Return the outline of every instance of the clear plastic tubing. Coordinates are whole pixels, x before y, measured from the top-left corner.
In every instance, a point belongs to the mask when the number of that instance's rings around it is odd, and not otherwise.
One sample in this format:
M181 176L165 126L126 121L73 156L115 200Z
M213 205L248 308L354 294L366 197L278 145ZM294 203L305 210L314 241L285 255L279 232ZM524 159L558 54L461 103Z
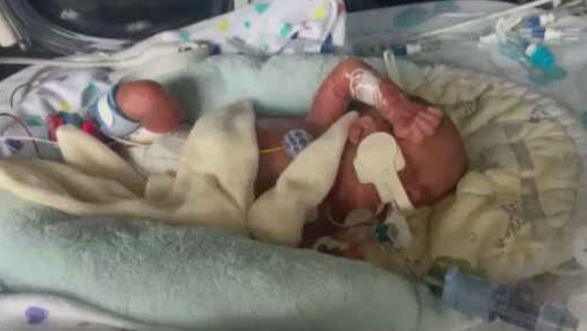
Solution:
M545 26L553 22L557 19L558 14L557 16L554 12L550 12L539 15L537 15L527 16L522 19L521 25L526 28L544 27Z
M523 18L521 23L522 27L529 28L540 27L544 27L553 23L563 17L572 15L578 12L582 9L578 7L561 7L563 8L553 10L539 15L533 15L527 16Z
M399 57L412 55L422 53L434 52L447 47L461 47L467 45L477 45L479 42L479 37L471 36L454 36L453 38L433 39L426 39L419 41L393 44L389 47L395 55Z
M579 322L564 305L554 303L542 302L532 290L522 282L513 286L497 285L479 277L460 272L458 268L450 267L447 272L442 283L442 301L447 305L470 316L480 317L486 322L491 322L499 319L527 330L542 331L564 331L577 330Z
M561 42L570 41L579 41L587 39L587 29L575 28L554 28L534 27L532 28L523 28L519 30L520 36L528 40L535 42L541 42L543 41L550 42L563 41Z
M420 42L400 43L394 44L390 46L390 48L394 55L399 57L404 56L408 56L420 53L426 52L433 52L437 51L443 47L440 41L436 40L434 41Z
M509 39L500 44L500 50L503 54L527 67L530 64L542 70L548 70L552 68L556 65L556 59L554 55L546 45L539 43L529 43L520 39Z

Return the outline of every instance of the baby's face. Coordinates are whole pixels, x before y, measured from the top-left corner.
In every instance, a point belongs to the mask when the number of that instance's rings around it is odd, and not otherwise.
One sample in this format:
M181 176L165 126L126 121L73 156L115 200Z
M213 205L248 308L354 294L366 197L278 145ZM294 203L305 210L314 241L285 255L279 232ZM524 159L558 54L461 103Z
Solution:
M441 199L452 191L465 171L466 157L463 141L455 126L446 115L437 132L423 141L417 143L401 139L396 139L406 161L406 167L399 172L400 179L412 204L416 207L431 204ZM359 144L348 143L343 154L336 184L331 194L331 198L336 205L341 208L340 212L345 213L355 209L376 209L381 202L373 184L362 184L358 181L354 167L354 159ZM368 113L376 122L376 132L393 133L390 125L376 113Z
M420 143L415 143L410 141L397 139L406 161L406 167L398 173L410 199L415 206L426 205L439 201L453 190L464 173L466 166L466 154L462 138L451 120L445 115L437 133Z

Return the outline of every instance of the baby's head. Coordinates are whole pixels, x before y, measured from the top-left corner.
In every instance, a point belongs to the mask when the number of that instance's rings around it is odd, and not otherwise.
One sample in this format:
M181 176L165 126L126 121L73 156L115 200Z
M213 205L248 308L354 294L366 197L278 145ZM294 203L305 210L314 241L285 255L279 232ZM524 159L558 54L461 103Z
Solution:
M416 207L431 204L440 200L453 190L464 173L466 165L466 157L463 140L454 124L447 116L443 116L440 125L435 133L421 141L413 141L396 137L396 141L405 159L405 166L398 174L400 180L412 205ZM375 112L370 112L366 115L375 124L370 131L363 135L361 141L348 143L344 152L336 184L331 196L343 215L353 209L375 209L382 203L374 185L360 183L356 173L354 161L356 157L358 148L365 137L376 132L394 133L388 122Z
M463 140L455 125L448 117L444 116L437 132L431 136L418 143L403 139L397 140L406 162L406 167L398 174L413 205L418 206L431 204L440 200L453 190L464 173L466 166L466 155Z
M148 80L136 80L119 84L116 94L116 102L121 112L130 119L140 122L143 127L149 131L156 133L164 133L172 131L180 126L185 116L184 110L180 103L173 97L171 96L163 86L156 82Z

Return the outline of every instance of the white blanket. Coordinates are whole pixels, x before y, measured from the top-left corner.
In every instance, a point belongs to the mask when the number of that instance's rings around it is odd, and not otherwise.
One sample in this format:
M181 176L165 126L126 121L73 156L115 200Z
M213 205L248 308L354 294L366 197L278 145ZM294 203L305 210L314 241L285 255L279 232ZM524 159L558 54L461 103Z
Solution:
M96 139L70 126L61 127L57 133L65 164L50 161L9 159L0 161L0 186L22 198L80 216L101 215L149 218L173 224L188 224L212 226L243 233L250 231L254 235L267 241L293 245L300 241L303 225L306 219L324 198L334 182L350 123L357 117L353 111L342 118L300 154L281 175L275 187L254 201L254 184L258 168L258 149L254 125L255 119L251 105L246 101L229 106L226 109L203 117L195 124L181 152L176 176L158 175L144 178L124 160Z

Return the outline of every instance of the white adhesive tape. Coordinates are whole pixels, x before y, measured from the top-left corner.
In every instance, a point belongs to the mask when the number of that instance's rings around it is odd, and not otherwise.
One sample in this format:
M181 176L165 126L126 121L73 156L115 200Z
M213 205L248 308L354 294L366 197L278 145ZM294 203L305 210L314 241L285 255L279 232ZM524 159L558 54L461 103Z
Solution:
M354 162L354 167L360 182L365 184L370 183L375 186L380 198L384 204L391 203L395 203L401 211L407 211L414 209L397 173L405 167L405 160L402 153L393 136L383 132L377 132L366 137L361 143L358 148Z
M368 105L376 107L381 103L382 97L379 85L381 80L371 72L364 69L354 69L350 75L350 87L351 97Z
M97 106L98 113L102 122L108 127L110 127L114 125L114 116L110 107L108 103L108 94L104 94L99 100Z
M0 14L0 46L3 47L10 47L16 44L17 42L17 37L5 16L1 11Z

